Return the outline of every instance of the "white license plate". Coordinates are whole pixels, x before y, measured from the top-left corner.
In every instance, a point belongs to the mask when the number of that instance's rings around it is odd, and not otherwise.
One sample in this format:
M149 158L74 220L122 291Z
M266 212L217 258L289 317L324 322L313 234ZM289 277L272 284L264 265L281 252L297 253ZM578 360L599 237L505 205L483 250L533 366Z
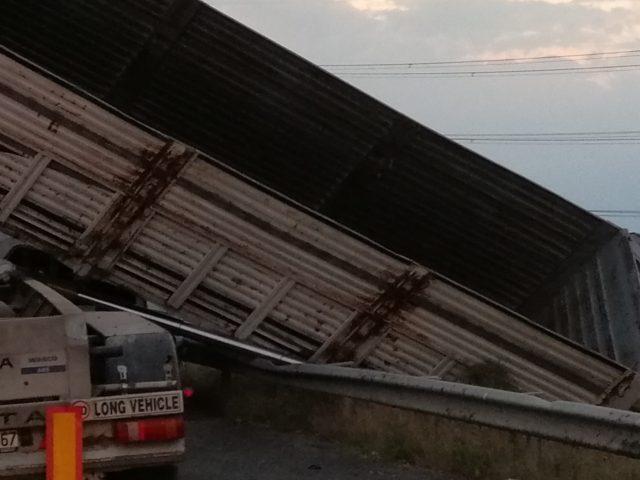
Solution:
M7 431L0 431L0 453L2 453L15 450L20 447L20 442L18 432L15 430L9 430Z

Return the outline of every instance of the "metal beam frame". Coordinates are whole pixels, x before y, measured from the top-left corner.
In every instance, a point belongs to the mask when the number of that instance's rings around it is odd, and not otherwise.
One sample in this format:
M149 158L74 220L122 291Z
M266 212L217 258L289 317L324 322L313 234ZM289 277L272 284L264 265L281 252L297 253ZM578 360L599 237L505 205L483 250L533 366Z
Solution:
M235 337L242 340L247 339L259 326L262 322L284 297L294 286L296 282L288 277L284 277L272 291L269 296L264 299L263 303L254 310L252 312L242 325L240 325L234 334Z
M0 203L0 223L5 223L14 210L20 203L50 163L50 159L42 154L38 154L33 158L31 163L25 171L22 177L5 196ZM22 157L26 160L28 158Z
M227 246L221 244L212 248L202 260L175 291L167 301L167 305L173 308L180 308L191 294L200 284L220 261L229 250Z

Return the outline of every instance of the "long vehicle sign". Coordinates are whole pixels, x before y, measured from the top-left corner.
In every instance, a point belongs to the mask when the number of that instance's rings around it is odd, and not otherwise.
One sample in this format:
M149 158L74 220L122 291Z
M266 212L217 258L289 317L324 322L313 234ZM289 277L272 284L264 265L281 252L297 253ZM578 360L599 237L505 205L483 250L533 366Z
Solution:
M99 397L73 402L73 405L82 408L83 420L87 421L98 420L106 420L137 417L180 414L184 411L182 392L178 391L165 392L135 395L128 395L108 397Z

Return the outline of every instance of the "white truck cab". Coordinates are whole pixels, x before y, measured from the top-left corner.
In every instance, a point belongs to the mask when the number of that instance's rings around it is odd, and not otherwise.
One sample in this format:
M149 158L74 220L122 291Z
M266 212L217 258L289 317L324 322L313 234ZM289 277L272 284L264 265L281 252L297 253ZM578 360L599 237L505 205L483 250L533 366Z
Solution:
M108 311L85 311L44 283L31 279L21 279L12 272L12 265L0 259L0 479L43 478L45 469L44 428L47 407L72 404L81 408L83 413L83 459L86 478L100 478L106 475L140 467L154 473L155 478L170 479L176 475L174 466L184 454L183 400L179 376L179 366L173 337L160 327L134 314Z

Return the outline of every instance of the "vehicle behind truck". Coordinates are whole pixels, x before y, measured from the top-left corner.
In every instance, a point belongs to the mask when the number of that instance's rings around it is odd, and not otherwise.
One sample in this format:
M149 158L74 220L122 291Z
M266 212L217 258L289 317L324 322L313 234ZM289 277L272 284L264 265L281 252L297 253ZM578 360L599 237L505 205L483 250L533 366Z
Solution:
M73 405L81 408L83 419L84 470L86 478L117 477L118 473L140 467L134 478L152 474L161 479L175 478L175 465L184 454L183 401L175 343L172 336L161 328L133 314L109 311L87 311L41 281L21 277L13 264L0 259L0 479L43 478L45 470L44 429L46 408L61 405Z

